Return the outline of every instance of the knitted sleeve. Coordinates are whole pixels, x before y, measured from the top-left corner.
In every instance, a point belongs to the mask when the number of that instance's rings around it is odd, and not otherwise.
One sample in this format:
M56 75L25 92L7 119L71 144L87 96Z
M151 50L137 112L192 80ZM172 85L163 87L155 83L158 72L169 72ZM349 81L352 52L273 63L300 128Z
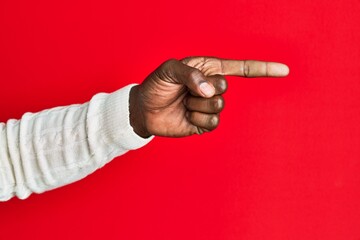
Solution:
M130 85L110 94L101 93L94 96L90 102L80 105L73 105L55 108L36 113L27 113L19 120L10 120L5 124L0 122L0 201L5 201L15 196L21 199L25 199L32 193L39 193L59 187L81 179L107 163L117 156L121 155L130 150L140 148L150 141L152 137L145 139L137 135L133 130L129 121L129 93L132 86Z

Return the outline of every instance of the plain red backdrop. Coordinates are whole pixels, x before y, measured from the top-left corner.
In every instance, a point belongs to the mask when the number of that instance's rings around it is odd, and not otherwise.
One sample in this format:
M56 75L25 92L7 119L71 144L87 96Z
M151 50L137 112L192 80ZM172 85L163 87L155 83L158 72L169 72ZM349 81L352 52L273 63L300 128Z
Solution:
M244 79L229 77L229 91L225 94L226 104L219 128L210 134L179 139L157 138L144 148L126 154L80 182L40 195L33 195L25 201L16 199L0 204L0 239L268 239L360 239L360 0L339 1L314 0L298 1L276 0L168 1L164 0L144 1L69 1L21 1L0 0L0 121L5 122L11 118L20 118L23 113L63 105L86 102L97 92L110 92L134 82L140 82L164 60L194 55L209 55L227 58L273 60L287 63L291 69L290 77L282 79Z

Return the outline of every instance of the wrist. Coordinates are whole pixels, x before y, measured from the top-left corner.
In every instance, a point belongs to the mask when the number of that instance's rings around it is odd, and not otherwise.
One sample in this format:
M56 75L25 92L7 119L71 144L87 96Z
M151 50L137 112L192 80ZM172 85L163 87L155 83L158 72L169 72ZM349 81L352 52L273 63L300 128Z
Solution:
M136 134L144 138L147 138L151 136L146 127L146 124L143 112L141 101L140 89L140 85L139 85L132 87L130 91L129 100L130 124Z

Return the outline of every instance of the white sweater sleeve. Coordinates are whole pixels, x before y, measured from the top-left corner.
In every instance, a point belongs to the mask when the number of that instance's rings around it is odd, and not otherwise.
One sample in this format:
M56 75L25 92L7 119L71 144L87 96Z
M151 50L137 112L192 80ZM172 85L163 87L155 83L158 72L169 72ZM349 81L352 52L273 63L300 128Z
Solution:
M115 157L133 149L140 148L153 138L143 139L133 131L129 121L129 92L133 85L129 85L111 94L100 93L94 96L89 103L55 108L36 113L27 113L19 120L10 120L5 124L0 122L0 201L5 201L16 195L19 199L26 199L32 192L39 193L65 185L83 178L109 162Z

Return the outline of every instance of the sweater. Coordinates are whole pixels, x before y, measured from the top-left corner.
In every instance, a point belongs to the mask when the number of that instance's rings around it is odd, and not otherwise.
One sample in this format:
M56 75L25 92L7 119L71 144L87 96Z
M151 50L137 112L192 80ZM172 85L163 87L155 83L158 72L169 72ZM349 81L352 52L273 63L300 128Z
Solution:
M139 148L148 143L153 137L145 139L136 134L130 124L129 115L129 91L135 85L129 85L111 94L101 93L97 94L87 103L54 108L35 113L25 113L20 120L11 119L6 123L0 123L0 201L5 201L15 196L21 199L25 199L32 193L40 193L63 186L83 178L117 157L131 150Z

